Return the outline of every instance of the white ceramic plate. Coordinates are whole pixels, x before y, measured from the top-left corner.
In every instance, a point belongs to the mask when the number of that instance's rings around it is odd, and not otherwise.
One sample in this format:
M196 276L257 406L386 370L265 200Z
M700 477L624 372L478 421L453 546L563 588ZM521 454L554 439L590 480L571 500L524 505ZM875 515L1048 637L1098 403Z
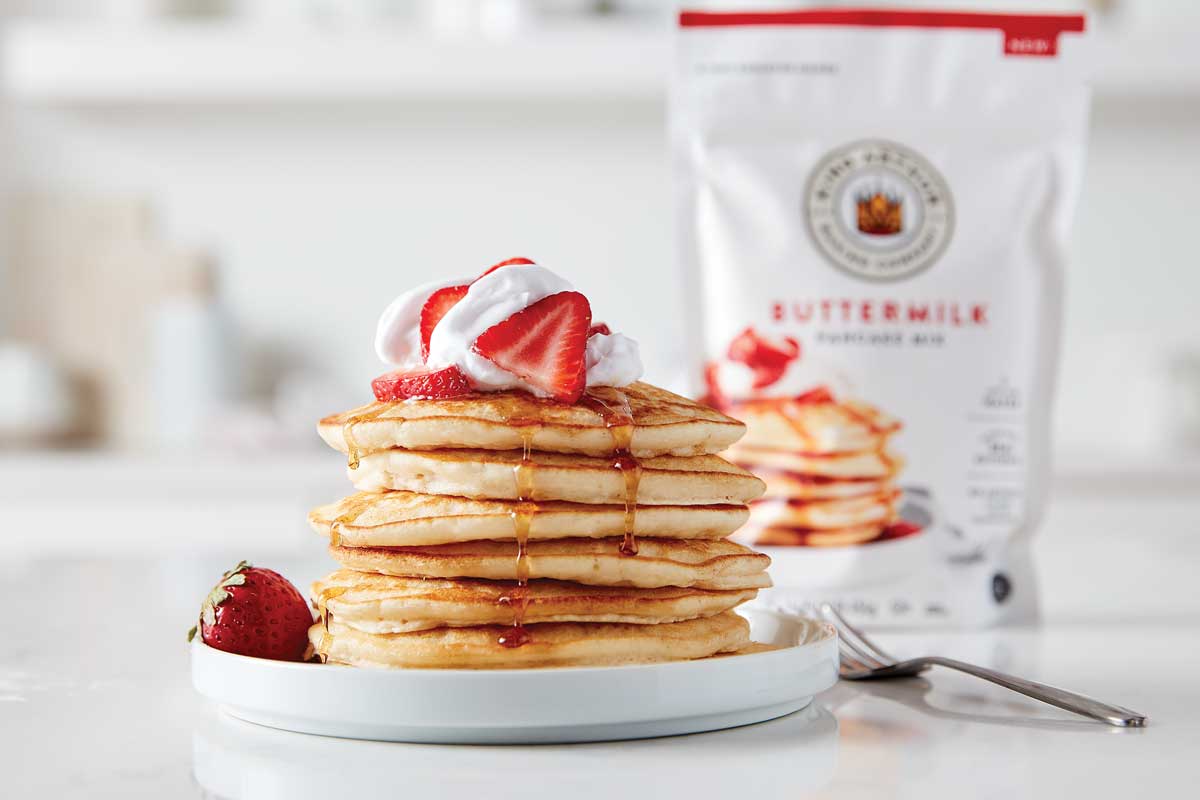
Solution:
M777 645L779 649L758 653L681 662L616 667L525 670L387 670L272 661L228 654L197 643L191 652L194 687L239 719L286 730L350 738L433 743L560 743L653 737L722 729L777 718L807 706L814 695L837 682L837 634L828 624L754 609L746 612L755 641Z
M901 579L925 568L933 557L929 532L924 530L898 539L838 547L757 547L760 551L772 557L771 574L776 586L785 588L762 591L759 598L769 605L776 596L785 596L791 587L808 588L861 587L877 585Z

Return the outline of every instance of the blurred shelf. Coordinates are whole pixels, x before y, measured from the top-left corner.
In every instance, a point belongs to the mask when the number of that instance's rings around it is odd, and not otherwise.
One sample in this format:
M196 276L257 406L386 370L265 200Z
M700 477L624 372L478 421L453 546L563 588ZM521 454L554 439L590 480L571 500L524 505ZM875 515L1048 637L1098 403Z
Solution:
M277 31L212 23L183 23L140 28L108 28L21 21L9 26L2 37L3 81L6 94L17 101L42 104L115 105L264 102L383 101L401 99L512 97L657 98L663 94L670 44L661 29L652 26L617 23L544 30L509 40L429 38L405 33L331 32L301 29Z
M0 504L40 503L49 498L69 498L74 501L118 503L134 500L149 502L224 499L290 499L317 491L346 492L345 457L331 451L309 451L240 455L235 453L161 454L94 451L52 451L0 452Z
M670 32L654 24L608 21L534 30L510 39L439 39L401 31L330 31L302 28L271 29L224 23L165 23L136 27L103 26L29 20L13 22L4 30L1 52L4 92L20 103L82 107L278 102L380 102L421 99L453 100L482 98L663 100L672 56ZM1196 32L1186 29L1121 36L1097 32L1097 93L1107 96L1153 96L1200 97L1200 48L1195 47Z
M1155 34L1144 33L1127 37L1099 34L1095 52L1097 76L1094 85L1097 94L1107 97L1179 97L1200 98L1200 50L1197 46L1200 35L1190 24L1179 29Z
M331 451L246 455L225 454L167 455L65 452L0 453L0 508L4 509L5 530L0 533L0 558L53 554L73 557L135 555L167 551L186 552L197 556L234 550L255 557L266 552L321 553L321 541L308 526L305 516L311 508L331 501L352 491L345 475L345 457Z

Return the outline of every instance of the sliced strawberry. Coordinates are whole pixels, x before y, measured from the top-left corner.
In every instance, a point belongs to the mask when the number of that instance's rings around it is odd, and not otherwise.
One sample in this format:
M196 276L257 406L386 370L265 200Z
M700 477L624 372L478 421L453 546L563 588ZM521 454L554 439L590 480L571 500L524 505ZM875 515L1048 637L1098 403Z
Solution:
M775 342L760 335L752 328L747 328L732 341L726 355L731 361L740 362L750 367L754 374L753 389L762 389L776 382L782 377L790 363L800 356L800 344L795 338L787 337L780 342Z
M603 322L599 322L592 325L589 329L587 335L588 338L596 334L611 335L611 331L608 325Z
M479 277L481 278L504 266L519 265L532 265L536 263L529 259L521 257L516 257L505 260L493 265L483 272Z
M753 328L747 328L731 342L727 355L730 360L743 363L751 367L784 365L800 356L800 343L792 337L785 337L780 343L759 335Z
M795 397L794 402L802 404L822 404L833 403L834 399L832 394L828 388L824 386L819 386Z
M707 391L701 401L717 409L726 410L730 405L728 397L724 394L718 379L719 367L717 361L709 361L705 368L704 375Z
M469 285L457 285L437 290L428 298L421 311L420 318L420 330L422 358L428 360L429 345L433 329L451 308L459 302L469 289ZM535 263L527 258L516 257L500 262L487 269L480 277L487 275L501 267L513 265L531 265Z
M446 399L462 396L470 393L472 388L468 379L457 366L452 365L443 369L408 372L393 372L378 377L372 381L372 388L376 399L382 402L390 402L411 399Z
M786 370L786 363L782 364L770 365L762 365L752 368L753 377L752 388L758 390L765 388L774 384L782 378Z
M586 339L591 320L590 305L582 293L571 291L549 295L483 332L471 346L474 352L563 402L574 403L580 398L586 385Z
M443 288L436 291L427 299L421 310L419 327L422 359L428 360L430 340L434 328L451 308L459 302L469 289L469 285L458 285Z

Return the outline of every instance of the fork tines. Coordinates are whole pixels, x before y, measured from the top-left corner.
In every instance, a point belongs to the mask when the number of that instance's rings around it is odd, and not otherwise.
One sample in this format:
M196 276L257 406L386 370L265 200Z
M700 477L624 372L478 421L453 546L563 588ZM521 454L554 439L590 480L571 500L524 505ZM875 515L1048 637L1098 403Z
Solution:
M826 602L819 605L819 613L838 629L842 672L865 672L886 667L898 661L876 645L860 631L848 622L833 604Z

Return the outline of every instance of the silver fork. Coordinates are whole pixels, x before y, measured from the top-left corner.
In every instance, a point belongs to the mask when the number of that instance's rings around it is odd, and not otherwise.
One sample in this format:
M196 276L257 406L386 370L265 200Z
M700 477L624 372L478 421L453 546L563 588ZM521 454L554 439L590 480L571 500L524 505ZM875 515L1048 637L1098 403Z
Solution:
M1147 720L1146 716L1122 707L1106 704L1082 695L952 659L936 656L899 660L887 654L847 621L830 603L820 605L820 614L838 629L841 661L839 671L842 678L848 680L872 680L915 676L933 666L939 666L967 673L1060 708L1119 727L1145 727Z

